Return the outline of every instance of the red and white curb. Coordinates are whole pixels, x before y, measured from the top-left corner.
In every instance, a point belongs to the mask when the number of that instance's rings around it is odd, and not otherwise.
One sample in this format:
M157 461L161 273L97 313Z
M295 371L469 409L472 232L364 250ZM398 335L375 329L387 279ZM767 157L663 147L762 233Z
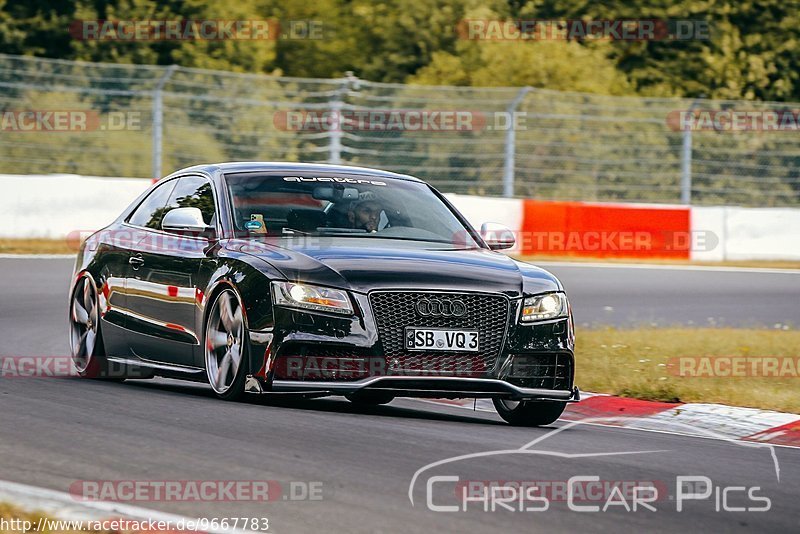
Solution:
M604 418L620 418L613 421L598 424L643 430L708 437L711 432L721 438L758 442L781 446L800 447L800 415L766 410L704 403L671 403L650 401L582 392L583 401L569 404L560 420L565 421L577 421ZM451 400L439 399L431 401L438 404L482 411L495 411L491 399L469 399Z
M55 520L72 521L97 522L119 520L137 521L143 523L150 522L161 522L174 527L168 532L177 533L174 526L196 523L197 519L167 513L116 502L96 501L78 501L68 493L0 480L0 502L9 503L29 512L35 510ZM221 529L204 531L191 530L192 534L249 534L250 531L238 529ZM154 532L146 529L141 532Z

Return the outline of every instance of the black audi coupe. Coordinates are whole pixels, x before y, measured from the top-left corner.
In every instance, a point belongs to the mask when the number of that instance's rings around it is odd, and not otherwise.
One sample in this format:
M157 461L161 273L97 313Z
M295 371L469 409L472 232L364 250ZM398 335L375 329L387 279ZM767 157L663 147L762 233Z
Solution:
M384 404L399 396L437 398L491 398L502 418L514 425L547 425L558 419L567 403L579 400L579 390L574 385L574 329L570 306L561 283L549 272L496 251L514 246L514 234L502 225L486 222L478 233L441 193L417 178L373 169L333 165L285 163L226 163L189 167L160 180L139 197L110 225L92 235L81 246L70 291L70 340L74 363L80 376L113 379L165 377L207 382L219 398L236 399L247 393L292 393L309 398L341 394L356 404Z

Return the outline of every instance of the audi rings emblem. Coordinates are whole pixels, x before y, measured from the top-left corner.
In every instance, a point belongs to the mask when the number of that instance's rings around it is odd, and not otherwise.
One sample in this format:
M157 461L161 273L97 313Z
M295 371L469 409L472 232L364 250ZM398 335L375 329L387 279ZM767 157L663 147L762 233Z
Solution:
M418 300L415 306L416 311L420 316L427 317L462 317L466 315L467 311L466 305L463 301L458 299L448 300L442 300L434 298L425 298Z

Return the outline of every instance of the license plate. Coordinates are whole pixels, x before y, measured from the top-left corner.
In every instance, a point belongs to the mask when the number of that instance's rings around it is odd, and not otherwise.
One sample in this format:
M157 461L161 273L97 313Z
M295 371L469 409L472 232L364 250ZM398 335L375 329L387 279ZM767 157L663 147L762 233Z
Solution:
M475 352L479 352L479 332L474 330L425 329L409 327L405 329L405 345L407 350L429 350Z

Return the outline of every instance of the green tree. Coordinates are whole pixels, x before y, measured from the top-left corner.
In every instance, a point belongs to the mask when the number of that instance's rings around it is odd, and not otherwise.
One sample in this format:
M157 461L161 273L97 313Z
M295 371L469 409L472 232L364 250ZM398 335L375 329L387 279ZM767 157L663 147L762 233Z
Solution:
M608 0L601 3L584 0L542 0L525 4L527 12L540 18L571 19L609 19L624 18L698 21L708 26L711 38L670 41L617 41L613 43L612 56L620 70L628 76L637 91L643 95L757 99L762 100L800 100L797 65L800 60L800 13L795 2L780 0L732 0L724 1L680 0L676 2L652 4L640 1Z
M607 56L606 47L586 47L574 42L549 41L539 42L500 42L481 41L467 44L461 49L470 48L474 50L465 50L460 54L436 53L431 62L408 80L413 83L446 85L495 86L511 87L528 86L558 90L608 94L627 94L632 90L625 76L617 70L613 62Z

